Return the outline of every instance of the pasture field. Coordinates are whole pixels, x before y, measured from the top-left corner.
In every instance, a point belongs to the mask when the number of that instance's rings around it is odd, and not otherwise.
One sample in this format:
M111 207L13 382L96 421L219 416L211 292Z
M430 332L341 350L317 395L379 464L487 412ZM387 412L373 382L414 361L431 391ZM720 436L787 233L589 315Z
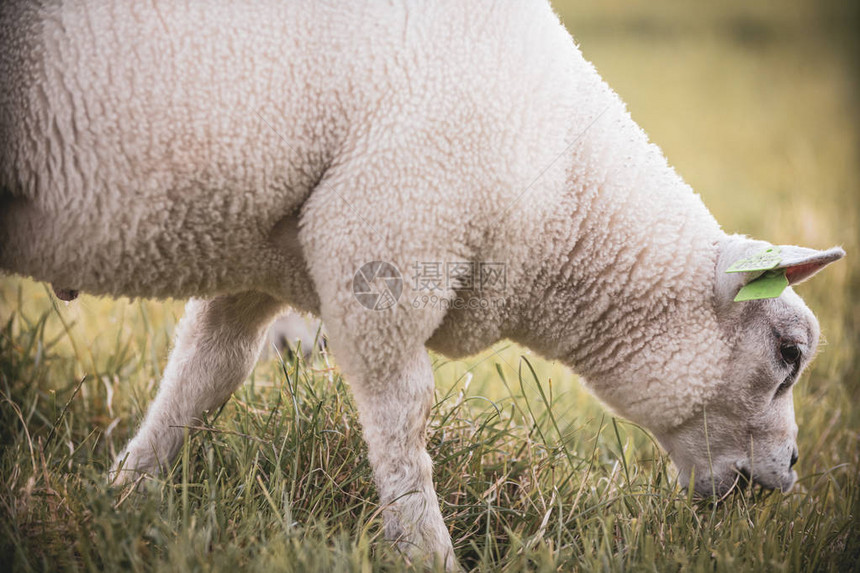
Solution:
M860 264L860 167L857 10L847 2L686 3L637 1L596 3L558 2L556 7L588 57L727 230L768 240L824 248L841 243L849 256L797 289L820 319L823 335L820 355L793 391L800 430L799 482L788 495L750 487L717 503L695 499L677 486L670 464L647 432L605 411L568 370L506 342L463 362L434 356L437 390L429 443L441 505L463 568L478 571L860 571ZM54 299L47 286L11 276L0 278L0 569L15 571L74 570L192 571L401 571L412 567L382 539L378 506L354 405L333 357L316 352L308 361L264 359L232 400L189 432L181 455L168 474L135 492L106 486L105 469L139 423L156 389L183 303L100 299L84 296L69 306Z

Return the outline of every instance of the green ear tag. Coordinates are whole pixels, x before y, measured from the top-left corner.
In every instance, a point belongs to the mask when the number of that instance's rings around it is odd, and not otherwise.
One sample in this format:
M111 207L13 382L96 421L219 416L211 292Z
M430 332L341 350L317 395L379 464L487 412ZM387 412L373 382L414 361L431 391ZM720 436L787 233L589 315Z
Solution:
M736 261L724 272L730 273L760 271L765 271L773 269L779 265L781 261L780 247L775 246L767 248L754 256Z
M734 299L735 302L763 299L779 297L789 283L784 270L769 271L742 287Z

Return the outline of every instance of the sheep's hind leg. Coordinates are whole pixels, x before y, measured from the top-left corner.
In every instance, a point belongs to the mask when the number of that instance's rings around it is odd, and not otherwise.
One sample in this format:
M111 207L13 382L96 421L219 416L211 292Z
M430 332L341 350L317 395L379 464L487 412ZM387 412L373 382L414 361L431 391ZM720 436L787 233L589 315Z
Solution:
M174 344L157 394L146 415L142 426L117 459L110 475L119 483L130 482L142 473L154 474L171 462L181 447L184 437L184 427L198 423L201 413L224 403L249 374L256 361L269 324L284 307L283 303L267 295L255 292L246 292L207 300L192 299L186 306L184 315L179 324Z

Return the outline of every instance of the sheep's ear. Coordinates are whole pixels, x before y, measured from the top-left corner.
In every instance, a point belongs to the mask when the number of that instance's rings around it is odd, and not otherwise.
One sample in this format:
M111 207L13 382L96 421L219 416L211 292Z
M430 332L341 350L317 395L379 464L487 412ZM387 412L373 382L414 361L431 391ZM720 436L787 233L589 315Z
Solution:
M836 247L823 251L788 245L776 246L739 236L730 236L719 245L720 252L717 266L716 289L715 293L720 303L778 297L787 286L796 284L810 277L829 264L843 257L845 253L843 249Z
M777 268L785 270L785 274L790 286L804 281L823 269L827 265L844 257L846 252L840 247L836 247L823 251L787 245L780 247L781 261Z

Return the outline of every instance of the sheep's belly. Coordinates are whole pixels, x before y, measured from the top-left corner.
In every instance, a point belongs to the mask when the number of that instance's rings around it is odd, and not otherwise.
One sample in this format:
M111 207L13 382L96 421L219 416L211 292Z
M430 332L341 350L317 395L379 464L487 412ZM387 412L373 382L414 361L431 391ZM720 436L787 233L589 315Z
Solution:
M0 210L0 268L51 283L55 287L111 296L172 297L206 296L251 289L264 290L286 300L294 299L293 293L313 291L306 278L300 250L295 245L275 244L270 234L277 223L287 218L271 212L263 215L235 210L213 208L219 202L214 200L199 208L180 202L162 205L125 204L105 211L69 209L63 214L46 214L31 202L7 197ZM277 236L280 243L296 240L293 236Z

